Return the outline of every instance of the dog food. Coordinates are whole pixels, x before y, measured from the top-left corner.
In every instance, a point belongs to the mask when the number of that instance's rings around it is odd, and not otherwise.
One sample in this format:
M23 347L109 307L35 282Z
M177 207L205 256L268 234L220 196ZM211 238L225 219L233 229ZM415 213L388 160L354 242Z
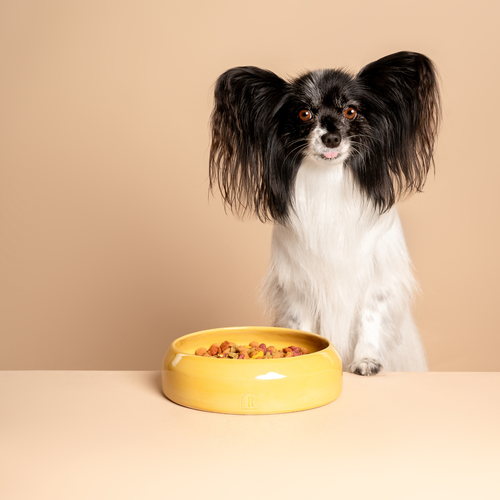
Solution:
M292 357L309 354L309 351L305 348L290 346L282 349L278 349L273 346L266 346L266 344L255 341L250 342L249 345L238 345L233 342L225 341L220 344L213 343L209 348L201 347L194 352L197 356L221 358L240 359L271 359Z

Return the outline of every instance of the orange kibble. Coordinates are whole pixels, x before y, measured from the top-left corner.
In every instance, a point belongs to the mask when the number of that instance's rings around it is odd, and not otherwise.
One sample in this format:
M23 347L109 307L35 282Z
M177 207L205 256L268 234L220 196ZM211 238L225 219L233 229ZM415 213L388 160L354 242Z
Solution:
M195 352L196 355L201 356L205 355L207 353L207 349L203 347L199 347Z
M249 356L253 359L262 358L264 355L264 353L262 349L256 348L258 349L256 349L249 353Z
M208 353L212 356L217 355L220 351L220 347L214 344L209 348Z
M220 346L221 351L223 352L229 347L231 343L227 340L223 342Z
M259 342L255 341L251 341L249 345L252 347L259 347L260 343L259 345Z

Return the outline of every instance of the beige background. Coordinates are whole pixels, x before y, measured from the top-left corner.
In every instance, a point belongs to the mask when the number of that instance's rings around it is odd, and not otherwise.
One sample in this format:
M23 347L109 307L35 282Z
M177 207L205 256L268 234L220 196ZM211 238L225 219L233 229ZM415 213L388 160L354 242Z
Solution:
M500 370L500 323L498 305L500 274L498 122L500 100L498 11L493 0L470 2L424 0L416 2L388 1L236 1L186 2L150 1L1 1L0 10L0 369L159 369L163 353L174 338L197 330L221 326L267 324L257 291L267 266L271 226L227 216L218 200L207 196L208 127L213 83L222 71L237 65L257 65L291 77L308 68L343 67L357 71L368 62L398 50L415 50L433 58L441 73L444 118L436 156L436 175L429 178L425 192L399 205L407 239L423 292L416 305L416 316L433 370Z

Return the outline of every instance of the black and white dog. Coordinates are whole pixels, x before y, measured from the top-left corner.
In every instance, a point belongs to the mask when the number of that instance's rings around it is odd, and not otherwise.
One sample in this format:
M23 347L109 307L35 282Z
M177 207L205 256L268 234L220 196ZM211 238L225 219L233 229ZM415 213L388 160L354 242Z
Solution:
M330 339L342 358L344 369L363 375L375 374L383 368L388 371L425 371L427 367L423 348L411 312L411 303L416 287L412 267L395 203L401 196L421 190L433 160L434 143L440 120L440 102L436 71L431 61L423 55L411 52L398 52L368 64L356 76L333 68L311 72L291 81L283 80L272 72L254 67L240 67L229 70L219 77L215 89L215 105L212 117L212 142L210 156L210 188L218 187L226 204L236 213L254 212L262 221L274 221L270 268L264 286L265 296L273 312L275 325L315 332Z

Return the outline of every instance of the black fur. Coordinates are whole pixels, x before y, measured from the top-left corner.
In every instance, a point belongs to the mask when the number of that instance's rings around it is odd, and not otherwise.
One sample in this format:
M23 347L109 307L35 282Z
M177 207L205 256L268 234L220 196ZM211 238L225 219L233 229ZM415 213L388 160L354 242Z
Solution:
M440 119L440 104L436 72L431 61L425 55L409 52L398 52L367 65L355 76L340 70L327 70L311 72L289 82L268 71L253 67L234 68L221 75L215 86L215 105L212 117L212 142L210 154L210 186L218 186L226 204L236 213L254 212L261 220L272 220L285 225L293 205L293 188L295 177L304 157L310 131L318 121L330 132L351 139L350 155L343 165L350 169L361 190L378 211L383 212L389 209L402 195L421 190L433 160L433 146ZM354 120L347 120L342 112L351 105L359 112ZM304 109L312 111L313 120L304 123L298 113Z

